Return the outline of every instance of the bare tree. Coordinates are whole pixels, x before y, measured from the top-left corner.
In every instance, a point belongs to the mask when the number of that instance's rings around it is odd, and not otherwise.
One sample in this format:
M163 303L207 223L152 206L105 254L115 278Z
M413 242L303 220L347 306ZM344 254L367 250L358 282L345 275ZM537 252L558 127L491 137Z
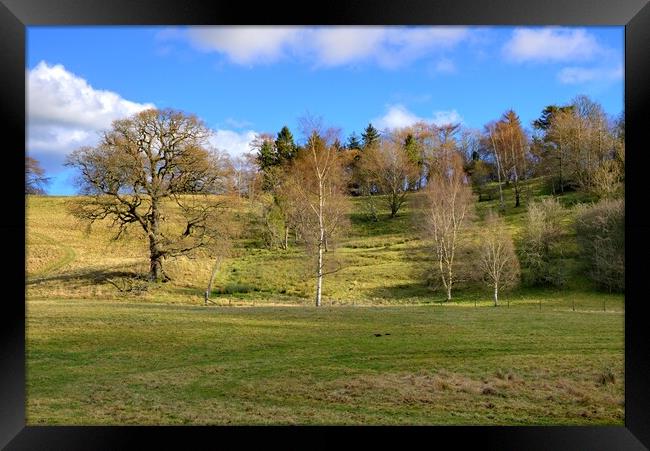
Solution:
M505 205L503 196L502 179L502 165L501 160L497 138L498 128L496 122L489 122L485 127L486 133L489 143L488 149L489 147L492 151L492 154L495 160L499 192L499 202L500 210L503 211L505 210Z
M213 285L224 260L232 254L232 247L233 239L241 234L242 223L234 219L233 215L237 208L229 208L223 210L220 217L219 227L211 229L212 241L202 249L203 253L208 255L213 260L213 264L208 283L204 296L205 305L207 305L212 294ZM232 202L231 207L240 206L242 199L238 196L230 196Z
M448 167L439 166L437 173L432 176L431 180L424 191L424 219L423 224L426 238L433 239L435 253L442 283L447 292L447 301L452 299L452 289L455 278L454 271L455 255L461 233L466 225L473 203L473 195L466 176L463 170L462 157L456 152L450 154Z
M519 118L513 110L508 110L503 114L502 119L495 123L488 124L487 129L488 135L492 146L499 175L499 179L503 178L508 183L512 182L515 198L515 207L520 207L521 187L520 181L525 178L528 155L528 139L521 125ZM501 207L503 210L502 192L500 190L501 202Z
M323 131L320 124L307 121L303 126L303 131L309 138L288 171L287 182L284 189L289 203L293 206L292 211L297 226L309 252L316 257L316 307L321 305L323 277L330 272L325 270L324 255L327 243L332 241L346 224L349 208L347 199L344 194L347 184L340 158L340 154L333 145L335 135L330 131Z
M255 155L246 152L244 155L235 157L230 160L232 184L232 191L238 194L239 197L244 197L253 198L256 194L256 190L259 176L255 159L256 159Z
M361 172L365 183L376 186L379 193L385 194L386 203L390 211L390 216L394 218L405 201L410 187L414 184L418 173L418 168L410 160L403 147L400 143L387 140L382 140L379 145L366 149L361 159Z
M489 212L485 220L480 236L481 241L480 246L480 265L484 275L484 279L489 286L493 288L494 307L498 306L498 297L500 289L513 286L519 281L520 270L512 239L502 218L493 212Z
M49 183L49 178L45 176L45 172L37 159L25 155L25 194L44 194L44 188L47 183Z
M223 201L209 194L223 192L224 177L219 158L204 147L210 132L198 118L178 111L149 109L126 119L114 121L110 130L106 131L97 146L80 148L69 156L66 164L79 170L78 184L83 197L70 203L71 214L92 224L97 220L110 219L117 228L116 239L132 224L139 226L149 240L150 280L169 280L163 269L164 258L187 254L209 244L214 238L212 231L219 223L219 211L224 205Z

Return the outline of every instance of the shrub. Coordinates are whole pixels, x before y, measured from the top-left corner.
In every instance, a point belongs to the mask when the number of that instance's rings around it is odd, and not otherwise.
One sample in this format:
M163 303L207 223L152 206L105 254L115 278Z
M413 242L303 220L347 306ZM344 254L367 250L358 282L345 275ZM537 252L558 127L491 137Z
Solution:
M596 204L586 207L579 207L577 212L575 225L581 256L587 268L587 275L604 290L623 292L625 287L625 279L624 204L623 198L616 200L602 200Z
M531 285L547 285L560 286L564 285L566 278L565 269L558 257L559 249L558 245L562 231L560 222L563 211L562 207L556 198L547 198L529 205L521 249L521 264L527 269L523 274L525 282Z

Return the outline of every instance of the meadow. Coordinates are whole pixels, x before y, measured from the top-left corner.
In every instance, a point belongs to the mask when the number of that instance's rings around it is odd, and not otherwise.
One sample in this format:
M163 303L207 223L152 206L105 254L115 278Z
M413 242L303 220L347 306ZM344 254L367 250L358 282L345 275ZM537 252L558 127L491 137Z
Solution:
M493 308L489 289L476 283L458 287L451 302L426 279L432 265L430 244L415 233L416 193L396 218L371 221L363 214L363 198L354 198L350 230L329 253L343 268L324 279L323 308L314 308L314 273L301 247L265 249L252 228L234 243L232 253L224 260L213 287L212 306L202 305L213 262L209 256L168 260L165 266L173 281L151 285L132 277L148 272L147 244L136 231L114 242L109 224L95 224L90 232L65 211L66 197L29 196L27 203L26 291L27 315L27 424L623 424L624 296L598 291L584 275L571 223L572 209L567 207L561 251L557 258L568 271L566 286L561 289L522 287L502 294L500 308ZM527 183L522 208L508 206L505 218L517 243L524 222L526 200L547 196L539 179ZM254 207L243 201L239 208L240 221L247 221ZM582 200L577 192L559 198L568 207ZM476 204L479 217L496 204L496 199Z

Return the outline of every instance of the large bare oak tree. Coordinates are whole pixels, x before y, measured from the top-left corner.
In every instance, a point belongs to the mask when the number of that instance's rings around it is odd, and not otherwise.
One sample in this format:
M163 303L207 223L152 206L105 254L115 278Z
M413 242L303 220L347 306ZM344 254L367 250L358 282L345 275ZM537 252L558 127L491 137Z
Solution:
M91 223L108 218L117 229L116 239L132 224L138 225L149 240L150 281L169 280L163 269L163 260L168 257L182 255L207 245L216 236L210 231L218 222L218 213L222 203L214 196L223 180L223 174L218 156L206 148L210 131L197 117L173 110L148 109L128 118L114 121L110 130L104 132L97 146L79 148L68 157L67 164L79 170L78 183L82 197L71 204L71 212L76 216Z

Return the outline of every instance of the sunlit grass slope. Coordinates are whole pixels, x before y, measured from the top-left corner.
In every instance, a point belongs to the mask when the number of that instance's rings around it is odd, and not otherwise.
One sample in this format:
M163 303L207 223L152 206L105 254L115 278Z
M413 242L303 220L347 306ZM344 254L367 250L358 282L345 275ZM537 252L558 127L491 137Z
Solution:
M134 300L146 302L201 304L214 260L208 256L167 260L165 266L173 281L141 290L120 291L111 281L120 286L124 279L148 272L147 242L135 227L131 234L117 241L111 239L115 232L107 223L95 224L91 230L68 214L65 205L69 198L29 196L27 213L27 294L30 299L88 299ZM436 277L431 243L418 234L417 206L419 194L411 194L406 205L394 219L383 212L376 223L363 214L363 198L352 198L353 209L350 218L350 228L326 257L338 271L326 277L324 284L324 303L334 305L427 304L444 300L443 291L435 289ZM311 304L314 292L313 263L299 246L292 244L288 250L266 249L255 235L255 227L245 226L246 234L236 241L232 254L222 264L213 288L213 299L219 304ZM538 302L541 297L549 308L570 308L575 301L579 308L601 308L603 300L612 308L622 307L622 296L599 293L586 278L578 258L575 234L571 226L572 209L567 208L561 254L557 259L568 271L567 286L560 290L523 288L502 295L504 302L509 299L512 305ZM506 221L518 244L525 219L527 201L546 196L542 180L531 180L524 189L524 206L513 208L512 192L506 187ZM458 285L454 292L455 301L461 305L490 304L490 290L476 283ZM237 207L239 220L246 225L253 207L244 201ZM478 221L488 208L497 208L496 195L492 200L476 203ZM583 199L576 193L568 193L559 199L568 207ZM477 239L470 231L464 237L465 248L471 248Z

